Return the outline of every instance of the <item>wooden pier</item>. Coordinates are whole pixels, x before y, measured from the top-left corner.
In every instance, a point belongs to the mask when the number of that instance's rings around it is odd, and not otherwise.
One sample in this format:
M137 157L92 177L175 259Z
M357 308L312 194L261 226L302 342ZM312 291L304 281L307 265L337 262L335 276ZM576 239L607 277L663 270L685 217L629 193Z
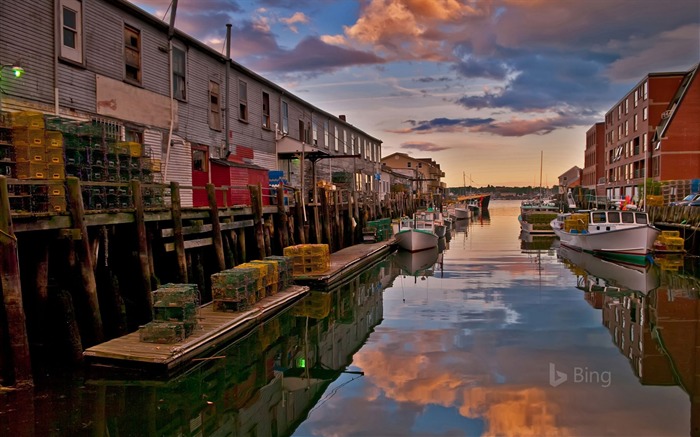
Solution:
M111 371L126 370L158 376L169 376L191 364L195 358L208 356L225 346L227 342L244 334L289 306L294 302L308 293L310 287L294 285L272 296L265 297L246 311L234 312L215 312L211 303L201 306L197 314L198 325L193 334L183 341L171 344L144 343L139 340L139 333L135 332L89 348L84 351L85 361L94 368L107 368Z
M315 288L330 288L340 283L346 278L363 269L389 253L395 248L395 241L392 236L390 240L381 242L366 244L358 244L340 250L330 255L330 270L321 273L302 275L294 275L294 282L309 285Z

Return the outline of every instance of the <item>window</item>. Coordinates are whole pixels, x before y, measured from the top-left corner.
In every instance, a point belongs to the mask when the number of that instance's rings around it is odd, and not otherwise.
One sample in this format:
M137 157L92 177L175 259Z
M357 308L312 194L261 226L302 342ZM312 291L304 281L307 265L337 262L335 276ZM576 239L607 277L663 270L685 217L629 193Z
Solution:
M647 100L648 94L648 83L646 80L643 85L643 99L646 100Z
M634 94L634 107L636 108L638 106L639 96L639 89L635 89Z
M288 134L289 132L289 116L288 103L284 101L282 103L282 130L283 134Z
M592 213L592 222L595 223L605 223L606 221L606 213L604 212L596 212Z
M78 0L60 0L59 30L60 34L59 38L61 42L60 49L60 57L79 63L83 63L82 26L82 2Z
M642 143L643 147L642 148L645 153L646 153L647 149L647 133L644 133L642 136Z
M268 129L271 127L270 110L270 98L268 93L264 92L262 94L262 126Z
M636 114L634 115L633 124L633 130L636 131L637 131L638 127L638 114Z
M338 127L336 126L334 126L334 150L337 151L339 150L338 141L339 141L338 132ZM345 143L343 146L343 150L346 155L347 153L347 146Z
M624 103L625 109L625 114L628 114L629 108L629 98L626 98Z
M411 162L407 162L407 167L410 168L412 167Z
M186 56L185 51L177 47L173 47L172 57L173 65L173 97L180 100L186 100Z
M248 115L247 94L247 83L239 79L239 120L248 122Z
M647 120L648 116L648 109L649 108L645 107L643 109L643 115L642 119L645 120Z
M201 148L195 149L193 147L192 154L192 167L194 171L208 172L208 168L207 151Z
M125 68L125 79L129 81L141 84L141 54L140 31L130 26L126 25L124 27L124 46Z
M422 168L422 163L418 163L418 168Z
M628 120L626 120L624 126L625 136L628 136L629 134L629 124Z
M125 131L125 141L129 142L133 142L142 144L143 142L143 132L141 131L136 130L128 128L126 128Z
M329 140L329 122L326 118L326 120L324 120L324 128L323 126L324 132L324 147L328 149L330 145Z
M318 146L318 132L317 123L314 121L312 121L312 137L313 143L311 143L315 146Z
M608 212L608 222L611 223L620 223L620 213L618 212Z
M344 148L347 148L347 131L343 130L343 140ZM353 154L354 154L354 146L352 143L351 146L350 153Z
M354 134L351 134L350 139L351 148L353 151L354 154L355 146L355 138ZM358 148L358 153L362 154L359 148L359 147Z
M221 130L221 116L220 93L220 87L218 83L210 81L209 86L209 128L216 130Z
M636 222L639 224L647 224L647 215L644 213L635 213L636 218Z

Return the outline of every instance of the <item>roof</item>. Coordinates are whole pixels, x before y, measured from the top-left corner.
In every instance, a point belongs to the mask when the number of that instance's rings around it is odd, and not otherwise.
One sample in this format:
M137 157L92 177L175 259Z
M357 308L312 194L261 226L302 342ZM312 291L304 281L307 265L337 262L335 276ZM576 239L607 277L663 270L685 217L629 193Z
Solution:
M241 168L245 168L257 170L263 170L267 172L269 170L263 167L254 164L250 164L239 162L220 159L213 158L209 160L215 164L230 167Z
M656 131L652 139L651 144L653 145L661 140L666 134L666 132L685 96L695 80L700 64L700 63L695 65L695 67L688 72L684 78L676 93L669 103L667 111L670 111L669 116L665 118L662 117L660 124L657 126Z
M342 119L321 109L291 93L277 84L256 73L231 59L230 64L232 68L246 74L270 88L276 90L282 94L292 98L305 105L314 109L314 111L332 118L334 122L361 132L371 139L376 141L382 144L382 140L372 136ZM111 0L107 2L124 10L165 31L169 30L169 24L145 11L127 0ZM222 62L226 62L226 57L202 42L176 28L174 32L175 36L180 40L198 48L213 57Z

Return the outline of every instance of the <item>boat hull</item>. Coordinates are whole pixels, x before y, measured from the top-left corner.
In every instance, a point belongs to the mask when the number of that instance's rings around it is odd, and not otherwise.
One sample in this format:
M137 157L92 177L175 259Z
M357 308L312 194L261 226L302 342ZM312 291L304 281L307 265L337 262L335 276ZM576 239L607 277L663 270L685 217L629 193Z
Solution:
M462 208L456 207L454 210L455 218L458 220L467 219L471 217L472 213L470 209L465 207L466 208Z
M405 250L413 252L424 250L437 247L438 243L438 237L435 233L423 230L409 229L398 231L394 237L399 247Z
M559 238L562 245L587 252L601 255L616 260L636 263L643 262L646 256L650 251L660 231L653 226L644 226L629 227L597 233L575 233L555 228L555 233Z

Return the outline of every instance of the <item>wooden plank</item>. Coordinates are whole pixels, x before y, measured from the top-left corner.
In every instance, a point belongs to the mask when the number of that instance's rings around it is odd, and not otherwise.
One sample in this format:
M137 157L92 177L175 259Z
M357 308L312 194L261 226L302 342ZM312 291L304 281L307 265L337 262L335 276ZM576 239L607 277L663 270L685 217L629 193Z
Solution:
M184 240L184 249L190 249L209 246L213 244L213 239L210 237L205 238L188 240ZM170 252L175 251L175 243L169 242L170 243L165 243L164 247L166 252Z
M222 231L238 229L253 226L253 220L243 220L229 223L221 223L220 226ZM207 233L212 231L212 224L206 224L201 226L193 226L183 227L182 230L183 235L190 235L202 233ZM164 238L174 237L174 231L171 227L167 229L162 229L161 235Z

